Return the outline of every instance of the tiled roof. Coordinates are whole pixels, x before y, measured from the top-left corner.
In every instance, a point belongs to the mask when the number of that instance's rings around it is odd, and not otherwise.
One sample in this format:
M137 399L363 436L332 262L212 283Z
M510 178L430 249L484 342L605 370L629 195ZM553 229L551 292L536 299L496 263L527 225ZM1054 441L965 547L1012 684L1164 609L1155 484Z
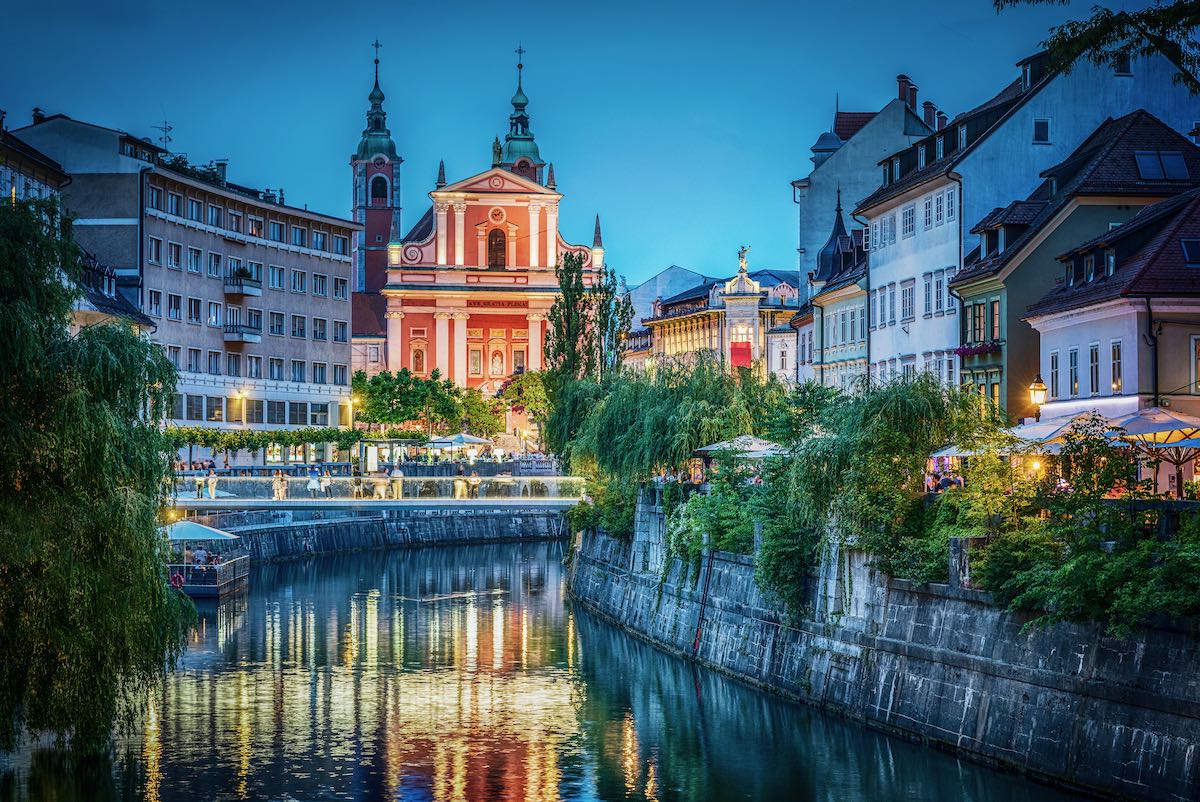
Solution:
M1162 296L1200 296L1200 267L1186 264L1181 241L1185 239L1200 239L1200 189L1195 189L1148 207L1125 224L1072 250L1065 257L1119 243L1129 236L1144 236L1148 226L1156 232L1141 248L1118 262L1114 274L1070 287L1058 286L1029 308L1025 317L1041 316L1122 298Z
M386 299L378 293L362 293L354 292L352 296L352 318L351 327L353 336L381 337L386 335Z
M401 241L406 243L423 241L429 237L433 230L434 216L433 218L434 208L431 206L403 238Z
M840 111L835 114L833 132L844 142L852 137L876 116L876 112L844 112Z
M819 298L825 294L857 282L863 278L867 272L868 263L864 260L850 266L832 277L814 297Z
M667 306L707 296L713 286L726 284L733 277L720 279L708 279L704 282L661 301L660 306ZM774 287L781 283L786 283L795 287L799 280L794 273L769 269L748 272L748 276L764 287Z
M859 203L854 214L858 214L869 208L945 174L1001 124L1004 118L1018 105L1036 94L1051 78L1053 74L1047 74L1033 84L1029 90L1021 91L1021 78L1008 85L992 98L971 110L959 114L944 129L929 136L949 135L950 129L975 117L997 112L1001 116L984 131L979 133L964 149L952 151L940 160L927 163L924 168L914 170L896 181L881 187Z
M1138 110L1122 117L1105 121L1064 161L1040 174L1047 179L1026 199L992 211L970 230L974 234L1001 224L1028 226L1007 244L1004 251L966 266L951 282L952 286L959 286L973 279L998 272L1073 198L1086 195L1162 196L1173 195L1200 184L1200 150L1179 133L1144 110ZM1141 178L1134 156L1138 150L1176 150L1182 152L1190 177L1186 180L1148 180ZM1057 184L1053 196L1050 191L1053 183Z

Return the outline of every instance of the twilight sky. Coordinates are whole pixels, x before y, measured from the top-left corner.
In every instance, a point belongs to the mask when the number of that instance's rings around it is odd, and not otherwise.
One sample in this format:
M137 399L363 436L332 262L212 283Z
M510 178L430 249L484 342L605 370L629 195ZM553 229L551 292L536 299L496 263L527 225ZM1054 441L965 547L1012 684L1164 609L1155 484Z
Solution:
M0 71L0 108L7 109L9 129L28 124L32 106L155 138L164 118L174 126L172 148L198 163L228 157L230 180L253 186L285 187L288 203L348 217L351 185L348 161L364 127L375 37L383 43L381 73L389 125L403 157L404 228L423 214L442 157L450 182L489 168L492 138L505 132L515 80L515 47L523 42L532 130L565 195L559 225L568 241L590 243L593 213L601 213L609 262L633 284L674 262L714 276L735 272L737 246L752 244L751 268L795 269L795 215L790 181L810 172L810 145L831 123L836 92L843 110L877 110L894 96L896 73L904 72L950 116L981 102L1015 77L1015 61L1036 50L1052 23L1085 15L1094 1L994 12L990 0L947 0L917 4L870 0L852 3L607 0L603 2L315 2L263 3L255 0L172 3L38 0L6 10L5 70Z

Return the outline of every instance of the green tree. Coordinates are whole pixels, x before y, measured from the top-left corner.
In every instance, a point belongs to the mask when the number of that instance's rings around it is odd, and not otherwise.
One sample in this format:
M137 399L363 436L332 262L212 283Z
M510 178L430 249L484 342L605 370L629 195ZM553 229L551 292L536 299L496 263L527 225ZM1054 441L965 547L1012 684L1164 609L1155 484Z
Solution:
M524 415L538 427L538 445L540 449L543 436L543 430L552 410L547 387L547 374L542 371L527 371L511 378L499 390L497 397L506 403L513 412Z
M548 324L544 352L547 369L565 378L576 379L594 375L595 331L591 323L591 298L584 283L583 255L575 253L566 253L555 268L560 290L548 314Z
M0 429L0 699L0 750L12 748L22 731L55 733L86 752L103 750L115 724L131 724L151 689L180 654L193 606L166 583L166 544L156 528L169 462L170 440L160 427L176 386L174 370L159 348L123 324L89 326L72 336L68 324L80 274L79 251L55 232L57 212L54 202L36 200L0 204L0 326L7 345L0 354Z
M1175 82L1183 84L1193 94L1200 94L1200 42L1195 33L1200 24L1200 4L1192 0L1175 0L1168 2L1158 1L1146 8L1132 11L1115 11L1095 5L1090 18L1071 21L1051 29L1051 37L1043 43L1050 52L1054 68L1067 72L1081 58L1098 65L1118 66L1130 57L1162 54L1176 69ZM997 11L1019 5L1069 4L1070 0L993 0Z
M483 437L490 438L503 431L505 427L504 403L493 398L485 398L478 388L466 388L459 391L457 403L457 415L451 423L452 427Z
M591 290L591 315L594 331L595 362L598 380L617 372L621 364L625 341L629 333L633 314L632 304L622 282L618 283L616 275L612 268L606 268L599 280Z

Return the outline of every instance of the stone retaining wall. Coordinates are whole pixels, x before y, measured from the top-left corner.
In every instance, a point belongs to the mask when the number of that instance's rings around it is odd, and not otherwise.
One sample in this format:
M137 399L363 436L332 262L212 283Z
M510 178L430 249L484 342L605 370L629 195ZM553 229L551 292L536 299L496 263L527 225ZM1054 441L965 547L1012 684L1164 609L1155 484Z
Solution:
M1024 620L993 606L987 593L942 585L920 586L888 579L869 568L863 552L832 552L812 585L812 614L795 621L756 588L752 557L717 552L706 555L696 577L677 559L663 560L661 509L640 503L633 542L626 544L598 533L577 539L569 580L571 593L584 606L660 647L778 693L830 709L880 728L1060 784L1114 797L1178 801L1200 799L1200 630L1193 624L1159 628L1127 642L1107 638L1094 627L1068 624L1023 632Z
M473 508L469 509L395 509L369 515L348 515L324 518L309 512L294 511L244 512L198 517L198 521L223 528L240 536L242 545L255 560L271 560L318 554L386 547L420 545L455 545L550 539L560 536L564 530L562 513L552 511Z

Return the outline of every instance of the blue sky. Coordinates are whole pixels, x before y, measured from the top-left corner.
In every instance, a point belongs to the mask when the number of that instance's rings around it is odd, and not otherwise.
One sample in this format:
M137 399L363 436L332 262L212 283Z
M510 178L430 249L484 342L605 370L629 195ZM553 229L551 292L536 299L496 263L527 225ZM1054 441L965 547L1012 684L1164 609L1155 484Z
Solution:
M390 125L404 160L403 189L406 228L421 216L442 157L452 182L490 166L490 142L505 132L515 80L515 47L523 42L531 124L544 158L554 163L563 202L559 226L569 241L590 242L593 213L601 213L609 263L635 283L674 262L708 274L732 273L739 244L753 245L751 268L795 266L795 215L790 181L808 173L811 143L830 126L836 92L843 110L877 110L894 95L896 73L906 73L950 116L980 102L1016 76L1014 62L1036 49L1052 23L1087 14L1091 2L994 12L989 0L897 4L893 2L595 2L317 2L103 3L42 0L6 10L6 68L0 75L0 108L7 109L9 129L27 124L32 106L152 137L163 118L174 125L172 148L199 162L228 157L232 181L286 189L288 202L343 216L349 213L351 183L348 162L365 122L375 37L383 43L381 75Z

